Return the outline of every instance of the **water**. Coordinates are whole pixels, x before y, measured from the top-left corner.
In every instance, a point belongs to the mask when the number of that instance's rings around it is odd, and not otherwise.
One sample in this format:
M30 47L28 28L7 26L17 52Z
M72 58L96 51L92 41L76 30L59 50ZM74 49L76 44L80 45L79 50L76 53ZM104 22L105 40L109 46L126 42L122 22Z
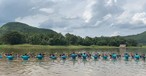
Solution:
M69 60L68 59L65 63L56 61L54 62L51 61L47 62L29 62L25 63L21 62L11 62L9 63L5 62L1 62L0 65L0 76L118 76L145 76L146 74L146 63L141 61L138 64L134 61L130 61L127 63L126 63L123 61L118 61L113 63L112 61L101 61L101 60L96 62L91 60L92 61L83 62L82 60L74 62Z
M36 59L31 58L31 60L27 62L23 62L20 60L16 60L12 62L9 62L4 59L2 60L0 60L0 76L145 76L146 74L146 62L145 62L141 60L138 63L133 60L128 61L126 62L123 60L124 59L113 62L112 60L106 61L104 61L100 59L99 61L95 61L91 59L91 60L84 61L81 59L76 60L78 61L72 61L71 59L67 59L65 62L61 60L55 60L54 62L46 58L46 60L41 62L40 61L36 61ZM106 52L110 53L114 52L119 53L127 52L132 53L140 53L138 54L146 53L145 49L141 49L137 48L139 49L127 49L127 50L122 52L117 49L106 49L90 50L92 51L86 50L87 51L91 53L98 52ZM54 51L48 52L47 50L47 53L55 53L59 54L63 52L66 53L70 53L73 51ZM85 50L80 50L80 52L85 52ZM15 52L14 50L14 53L18 53L20 52ZM78 51L75 52L79 52L79 49ZM39 50L38 52L40 52Z

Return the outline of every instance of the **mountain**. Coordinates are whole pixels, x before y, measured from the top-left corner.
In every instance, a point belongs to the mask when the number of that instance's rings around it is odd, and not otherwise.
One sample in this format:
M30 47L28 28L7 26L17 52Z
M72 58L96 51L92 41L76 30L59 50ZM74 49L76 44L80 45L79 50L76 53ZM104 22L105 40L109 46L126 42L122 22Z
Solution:
M146 31L144 32L136 35L132 35L126 36L123 38L129 39L133 39L137 41L139 43L146 44Z
M63 38L63 35L62 34L58 34L58 33L52 30L48 29L38 28L30 26L24 23L16 22L10 22L5 24L1 27L0 28L0 36L1 36L5 33L13 31L16 31L21 33L27 36L28 36L28 41L30 37L29 36L36 34L37 35L38 34L44 34L44 37L43 37L40 35L41 36L37 36L35 37L34 35L34 39L37 39L37 38L36 37L40 37L38 39L43 38L45 39L42 39L42 42L48 42L43 40L45 40L47 39L45 38L49 38L47 40L51 40L50 39L50 38L54 39L54 36L56 38ZM131 39L135 40L139 43L145 44L146 46L146 31L140 34L134 35L124 36L123 38L127 39ZM47 35L49 34L49 37L47 37L45 36ZM39 40L35 40L37 41L33 41L36 42ZM58 40L53 40L56 41ZM39 43L41 42L37 42ZM54 44L53 42L52 44ZM57 34L57 37L56 36ZM63 42L63 39L62 40ZM58 42L59 44L59 41Z
M10 22L5 24L1 27L0 28L0 35L1 35L7 32L13 31L17 31L17 32L30 34L41 33L54 34L58 33L54 31L49 29L38 28L30 26L24 23L16 22Z

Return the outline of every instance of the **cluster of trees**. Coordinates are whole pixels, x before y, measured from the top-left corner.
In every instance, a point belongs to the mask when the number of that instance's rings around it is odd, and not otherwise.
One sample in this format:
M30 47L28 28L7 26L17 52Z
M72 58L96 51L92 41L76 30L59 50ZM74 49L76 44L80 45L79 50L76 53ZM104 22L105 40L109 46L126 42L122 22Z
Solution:
M107 46L119 46L121 44L127 44L129 46L137 46L137 42L134 40L130 39L126 39L120 36L110 37L96 37L92 38L87 36L88 37L82 38L82 37L67 33L64 37L63 35L59 33L53 34L42 33L42 34L35 33L31 34L26 33L14 32L9 32L4 34L3 35L0 40L1 40L1 44L22 44L27 43L25 44L41 45L81 45L88 46L92 45Z

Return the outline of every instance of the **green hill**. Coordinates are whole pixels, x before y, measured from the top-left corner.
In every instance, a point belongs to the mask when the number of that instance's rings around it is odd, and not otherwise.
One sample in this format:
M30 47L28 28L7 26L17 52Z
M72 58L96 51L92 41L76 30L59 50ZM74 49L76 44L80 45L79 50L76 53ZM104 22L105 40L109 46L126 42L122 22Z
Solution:
M48 29L33 27L28 25L24 23L16 22L10 22L5 24L1 27L0 28L0 44L21 44L25 43L27 44L46 45L56 44L60 45L58 44L63 44L63 39L64 39L63 35L52 30ZM20 40L17 39L22 39ZM57 42L54 41L59 41ZM62 39L62 43L61 41Z
M53 34L58 33L54 31L49 29L38 28L30 26L24 23L16 22L10 22L5 24L1 27L0 28L0 35L1 35L7 32L16 31L21 33L32 34L38 33L36 34L43 33L47 34L45 33L49 34Z
M24 34L24 43L31 44L39 44L60 45L67 45L65 44L71 45L69 44L76 45L101 45L108 46L106 45L115 46L116 43L116 46L120 46L118 45L125 42L127 42L130 46L132 42L132 44L136 44L135 42L137 41L139 43L146 44L146 32L141 33L141 34L125 36L121 38L120 36L118 37L101 37L89 38L91 37L82 38L82 37L71 34L67 34L64 36L61 34L49 29L38 28L30 26L24 23L16 22L11 22L7 23L0 27L0 38L1 38L4 36L1 36L6 34L4 33L9 33L15 31L21 33L23 36ZM0 39L1 43L3 43L5 42L1 39Z
M137 41L139 43L146 44L146 30L145 32L135 35L133 35L125 36L126 39L133 39Z

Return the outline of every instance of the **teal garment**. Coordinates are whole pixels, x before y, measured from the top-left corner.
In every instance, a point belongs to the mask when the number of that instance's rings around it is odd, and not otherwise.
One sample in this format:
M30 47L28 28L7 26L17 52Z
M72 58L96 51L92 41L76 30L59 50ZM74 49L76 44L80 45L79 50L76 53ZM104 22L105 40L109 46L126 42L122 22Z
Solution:
M62 59L64 60L68 57L65 55L61 56Z
M129 59L129 55L127 54L125 55L124 56L126 61L130 60Z
M30 57L28 55L24 55L20 57L24 60L28 60Z
M2 56L0 54L0 59L2 59Z
M117 55L116 54L112 54L112 58L115 59L117 58Z
M10 55L5 57L9 60L13 60L14 57Z
M77 55L78 54L71 54L72 59L76 59Z
M107 60L108 56L106 55L104 55L103 58L105 60Z
M97 57L99 56L95 55L92 57L96 60L99 58Z
M53 60L58 59L56 58L58 57L54 56L49 57Z
M139 55L135 55L135 59L138 60L140 59L140 56Z
M87 54L83 54L82 57L82 58L86 60L87 58Z
M39 60L42 60L44 58L43 55L37 55L37 57L35 57Z

